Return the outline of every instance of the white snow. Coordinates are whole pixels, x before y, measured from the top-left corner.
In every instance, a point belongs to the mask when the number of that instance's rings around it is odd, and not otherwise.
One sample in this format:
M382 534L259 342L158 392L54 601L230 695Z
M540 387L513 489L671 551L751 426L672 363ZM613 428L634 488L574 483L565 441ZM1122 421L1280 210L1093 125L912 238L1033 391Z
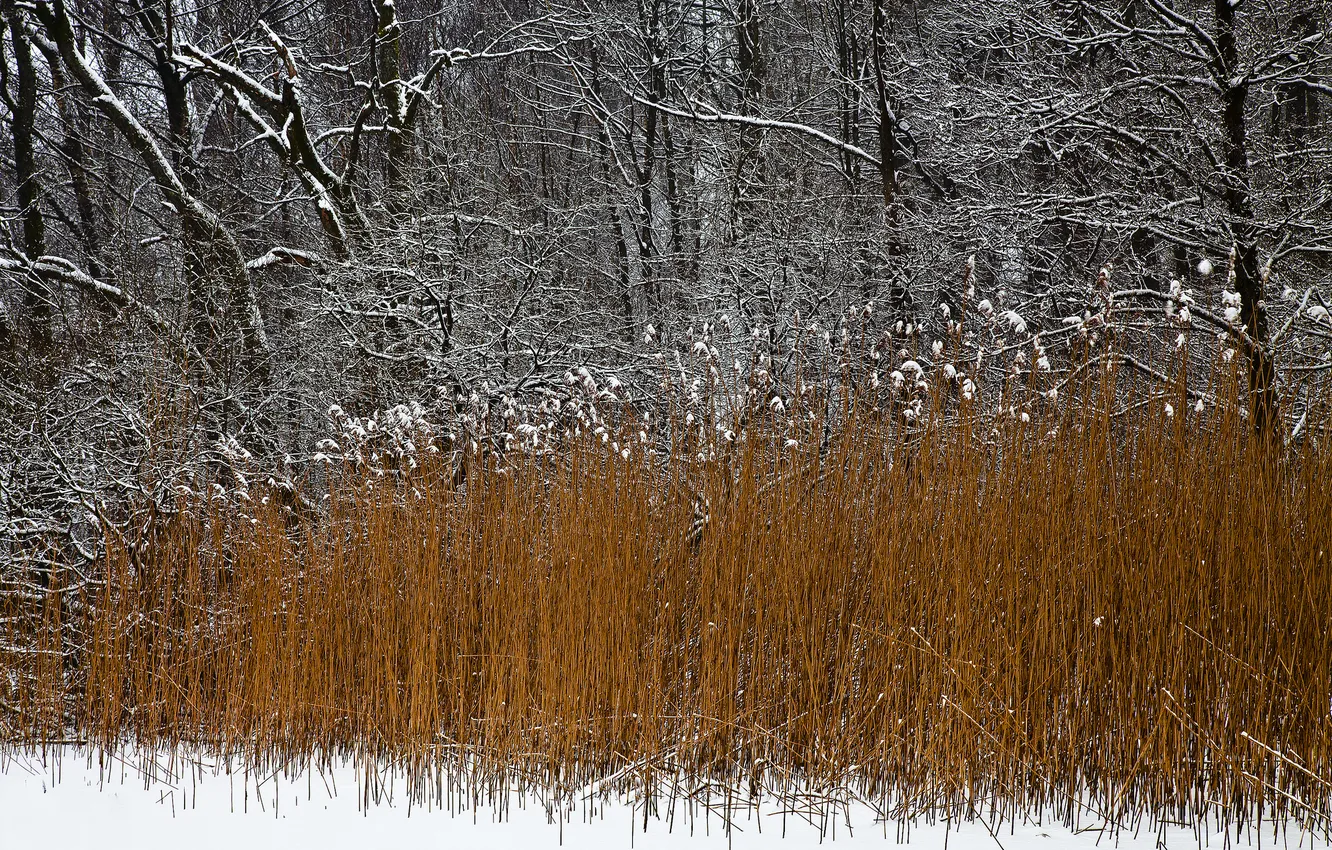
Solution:
M289 776L229 774L208 759L191 760L187 769L166 770L166 759L157 758L157 776L146 777L138 758L112 759L100 770L84 750L65 746L43 761L39 756L0 757L0 847L96 847L100 850L177 848L321 848L437 847L634 849L880 847L904 844L925 850L980 850L1026 848L1077 850L1099 846L1130 850L1157 848L1158 833L1147 827L1110 837L1089 814L1078 832L1053 817L1044 823L927 822L924 818L909 826L877 821L870 807L857 803L805 816L767 803L739 812L729 836L718 814L678 801L669 820L664 801L644 825L643 807L628 801L585 799L561 817L533 797L512 793L502 811L489 803L456 812L407 804L401 776L381 775L379 801L367 789L366 773L350 766ZM1163 833L1167 847L1225 846L1226 836L1172 826ZM1323 849L1328 843L1294 831L1275 837L1267 824L1262 846ZM1258 835L1249 833L1229 846L1247 847L1256 844Z

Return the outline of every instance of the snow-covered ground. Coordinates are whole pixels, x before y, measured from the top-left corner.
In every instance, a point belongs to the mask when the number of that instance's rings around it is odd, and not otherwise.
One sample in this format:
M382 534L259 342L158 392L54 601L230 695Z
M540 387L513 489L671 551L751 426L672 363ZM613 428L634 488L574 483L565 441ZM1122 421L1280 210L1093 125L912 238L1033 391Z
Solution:
M549 816L542 803L513 794L503 813L485 805L459 813L409 806L400 791L391 798L366 804L365 784L352 766L288 777L232 776L210 765L145 777L138 761L113 760L100 771L82 750L67 748L54 757L0 757L0 850L35 847L151 850L182 847L257 850L264 848L515 848L666 848L670 850L725 848L883 847L905 842L914 848L961 850L1032 848L1157 848L1156 833L1120 834L1115 841L1095 828L1075 832L1056 823L1002 824L992 833L984 823L914 823L907 834L899 824L877 822L868 807L852 807L833 818L807 818L769 806L742 816L728 835L717 816L678 803L673 818L647 818L628 801L578 809L563 818ZM1236 840L1173 826L1164 833L1167 847L1235 847ZM1295 832L1275 838L1269 826L1261 837L1261 847L1322 848L1329 844ZM1238 846L1260 845L1257 834L1251 832Z

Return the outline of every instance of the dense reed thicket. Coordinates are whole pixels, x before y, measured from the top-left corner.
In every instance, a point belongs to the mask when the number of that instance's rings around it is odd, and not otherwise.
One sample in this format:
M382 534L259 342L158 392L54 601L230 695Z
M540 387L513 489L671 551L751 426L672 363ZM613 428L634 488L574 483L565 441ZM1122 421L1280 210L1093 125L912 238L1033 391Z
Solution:
M1159 818L1294 819L1325 833L1332 800L1332 456L1316 438L1290 448L1257 436L1234 404L1102 404L1092 400L1028 417L928 416L910 433L859 409L819 447L817 422L807 443L750 436L706 461L684 437L667 452L612 452L596 437L561 451L476 461L464 480L443 463L399 476L335 475L322 510L298 512L280 489L242 505L206 501L133 539L111 540L98 582L71 600L48 588L38 616L4 612L9 644L39 647L0 659L12 671L0 723L11 746L74 737L99 746L197 747L273 765L348 754L410 765L418 797L442 795L446 775L474 788L537 787L556 792L709 786L738 801L758 792L852 793L899 817L982 806L1005 817L1053 806L1071 819L1083 811L1122 825Z

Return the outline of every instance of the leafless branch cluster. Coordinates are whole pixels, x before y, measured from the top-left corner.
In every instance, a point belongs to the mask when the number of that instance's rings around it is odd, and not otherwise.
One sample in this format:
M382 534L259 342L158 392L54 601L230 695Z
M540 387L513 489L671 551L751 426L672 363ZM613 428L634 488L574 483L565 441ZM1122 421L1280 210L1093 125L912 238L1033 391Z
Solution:
M605 0L587 3L231 0L3 0L0 196L0 562L36 548L70 564L91 558L102 522L128 523L130 501L170 513L176 487L232 486L239 451L278 477L295 474L318 453L333 403L360 416L410 402L460 440L505 434L520 410L546 410L587 378L643 413L690 401L699 384L759 387L769 410L848 378L847 352L856 352L856 379L889 397L925 371L945 367L956 399L1017 373L1041 376L1047 393L1088 364L1115 359L1135 381L1174 381L1174 362L1238 355L1248 372L1254 426L1292 441L1323 432L1308 401L1329 361L1332 239L1332 5L1282 0L1056 0L889 4L881 0ZM711 426L745 405L710 406Z

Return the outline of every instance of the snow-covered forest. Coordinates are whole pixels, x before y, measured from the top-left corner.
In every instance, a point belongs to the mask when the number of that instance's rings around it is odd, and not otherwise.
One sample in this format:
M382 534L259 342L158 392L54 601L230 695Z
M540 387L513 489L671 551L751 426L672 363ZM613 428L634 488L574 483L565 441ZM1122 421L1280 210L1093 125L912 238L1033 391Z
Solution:
M1332 10L1330 0L595 0L216 0L0 0L0 741L78 735L104 743L161 733L174 746L205 728L272 753L372 741L414 747L443 728L465 743L473 713L513 724L491 753L535 753L589 781L630 775L617 758L647 740L712 741L680 718L728 718L727 743L671 750L671 769L738 777L765 757L802 771L897 758L892 790L1003 779L1006 812L1088 786L1116 806L1161 813L1167 785L1227 796L1232 814L1264 800L1328 831L1331 777L1327 571L1332 358ZM946 660L962 597L975 619L967 664L997 662L1034 640L1052 678L977 679L944 701L1031 761L985 762L989 738L955 730L947 759L921 734L901 750L851 731L881 721L864 677L902 669L905 616L946 684L971 669ZM292 683L281 645L227 661L206 648L228 633L245 646L275 628L280 609L343 652L398 659L367 678ZM558 665L520 673L435 657L443 617L460 658L538 659L545 637L504 630L516 610L531 629L607 621L594 646L610 666L587 680ZM558 740L513 700L534 699L565 720L618 700L647 681L661 714ZM1085 735L1102 709L1119 719L1123 742L1060 762L1070 728ZM770 719L836 698L843 707L778 744ZM1107 697L1076 666L1115 627L1125 642L1092 669L1127 688ZM935 703L886 689L913 729L939 729ZM550 581L572 563L600 595L581 610ZM278 715L200 697L259 693L270 684L286 695ZM732 564L749 545L784 576L780 594ZM1035 692L1075 714L1041 713L1019 734L1008 717ZM911 587L924 566L957 582L884 600L866 588ZM364 698L356 732L311 705ZM1279 690L1238 691L1239 664ZM987 563L993 595L958 591ZM1226 777L1179 767L1189 757L1234 768ZM825 558L835 594L802 571ZM428 553L407 558L389 544L421 538ZM671 661L634 669L623 648ZM360 691L417 695L382 707ZM189 698L154 690L163 669ZM1155 610L1166 584L1189 599ZM197 649L207 670L170 667ZM933 537L975 520L979 536ZM1178 658L1216 674L1190 680ZM1126 675L1121 655L1153 659ZM1051 523L1007 528L1014 515Z
M954 390L1013 368L1066 376L1078 345L1116 359L1150 385L1178 346L1203 363L1227 347L1252 364L1260 418L1274 417L1286 435L1307 430L1307 384L1328 373L1332 290L1332 6L1315 2L985 2L662 0L571 4L507 2L216 3L6 0L2 89L4 242L0 249L0 553L56 545L65 559L92 557L96 511L118 512L131 490L169 510L169 483L215 483L238 450L277 474L299 475L328 435L331 404L360 417L406 403L453 434L479 439L544 425L536 406L569 395L569 372L649 409L663 406L662 359L680 399L709 368L691 353L702 342L723 382L741 388L761 368L767 401L799 394L791 352L836 361L849 326L890 394L901 366L955 363ZM708 410L708 424L725 430L730 410Z

